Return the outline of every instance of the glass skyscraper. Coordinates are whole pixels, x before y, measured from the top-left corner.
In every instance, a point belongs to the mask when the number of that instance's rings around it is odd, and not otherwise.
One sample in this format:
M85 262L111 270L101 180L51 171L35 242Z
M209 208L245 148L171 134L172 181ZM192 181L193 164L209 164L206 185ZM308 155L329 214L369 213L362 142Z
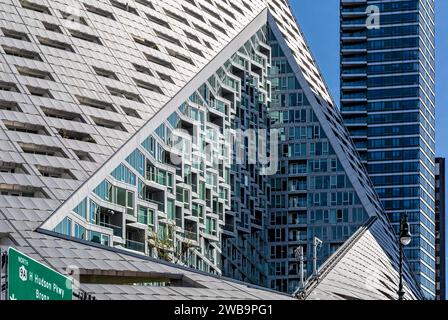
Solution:
M411 223L411 231L414 236L411 245L406 248L406 253L425 293L431 299L435 294L435 236L434 193L435 107L435 65L434 0L388 1L350 1L341 0L341 109L344 119L362 159L366 166L387 214L398 232L401 214L408 213Z
M225 277L270 288L291 293L302 299L396 299L400 267L397 239L336 106L330 96L288 3L284 0L182 0L102 0L69 1L4 0L0 7L0 62L0 225L6 223L0 234L0 247L5 243L25 252L36 252L33 256L60 271L79 270L81 285L123 284L121 292L132 293L155 282L174 289L185 286L200 299L222 294L207 291L197 282L198 274L207 279ZM420 299L422 295L407 263L403 268L405 299ZM178 295L165 293L157 297L173 298ZM89 292L100 293L104 288L89 288Z

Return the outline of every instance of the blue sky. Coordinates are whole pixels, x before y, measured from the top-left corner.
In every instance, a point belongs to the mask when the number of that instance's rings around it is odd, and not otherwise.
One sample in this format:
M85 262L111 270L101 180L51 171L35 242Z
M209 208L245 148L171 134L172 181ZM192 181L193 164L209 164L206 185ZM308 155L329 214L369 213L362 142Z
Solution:
M290 2L298 19L310 47L335 101L339 104L339 0L292 0ZM436 156L448 157L448 0L436 0L436 47L437 45L436 62L437 85L436 92Z

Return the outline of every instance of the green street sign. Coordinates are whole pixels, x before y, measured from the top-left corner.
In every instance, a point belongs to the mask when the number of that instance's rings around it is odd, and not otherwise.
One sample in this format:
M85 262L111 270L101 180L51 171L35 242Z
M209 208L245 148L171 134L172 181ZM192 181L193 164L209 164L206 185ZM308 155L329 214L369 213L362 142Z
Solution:
M7 271L8 291L8 300L72 300L73 290L71 279L53 270L31 258L10 247L8 250L8 266Z

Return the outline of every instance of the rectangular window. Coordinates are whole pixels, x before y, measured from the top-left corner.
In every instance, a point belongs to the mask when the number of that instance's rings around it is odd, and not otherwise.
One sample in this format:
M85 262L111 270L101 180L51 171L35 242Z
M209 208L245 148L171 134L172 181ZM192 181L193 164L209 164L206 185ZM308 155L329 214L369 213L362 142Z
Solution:
M63 19L68 20L71 22L75 22L83 25L88 26L87 22L86 22L85 18L84 18L73 13L72 12L70 13L59 10L63 18Z
M24 41L31 42L30 39L26 33L21 32L14 30L4 28L0 28L3 33L5 37L11 38Z
M23 8L46 14L51 15L51 13L48 7L26 0L20 0L20 3Z
M71 52L75 52L73 48L70 44L52 39L46 38L40 36L36 36L40 44L46 46L51 47L57 49L63 50Z
M70 236L72 235L72 220L66 217L65 217L63 221L62 221L55 227L54 232Z
M74 237L79 239L86 240L87 238L86 229L80 225L76 223L74 225Z
M171 29L171 25L170 27L169 23L162 19L147 13L146 14L147 18L152 22L158 25L166 28Z
M130 6L128 2L124 3L114 0L110 0L111 5L124 11L126 11L131 13L135 15L138 15L138 13L136 9L134 7Z
M175 220L175 210L174 201L172 199L168 199L167 202L167 215L168 219Z
M100 118L95 117L91 116L92 119L96 125L101 127L127 132L127 131L123 124L122 123L106 119Z
M115 21L116 20L114 16L111 12L95 7L84 3L84 6L88 12L90 12L104 17Z
M155 9L152 3L148 0L136 0L134 1L142 5L154 10Z
M163 94L163 93L162 89L158 86L145 81L140 80L135 78L133 78L133 79L137 86L146 90L154 92L161 94Z
M67 29L70 32L71 36L82 40L97 44L102 45L103 45L99 37L83 32L76 30Z
M16 93L20 92L16 84L15 84L11 82L0 81L0 90L3 91L18 92Z
M106 86L111 95L123 98L127 100L134 101L141 103L143 103L143 101L141 97L137 94L120 89L108 86Z
M115 80L119 80L115 72L101 68L93 66L92 67L97 75L103 77Z
M33 51L23 49L2 45L3 49L7 55L9 55L27 59L39 61L42 61L42 59L38 53Z
M139 44L147 47L152 49L159 50L159 49L156 43L147 39L137 36L134 35L132 36L134 41Z
M54 109L41 106L41 109L45 116L53 118L61 119L83 123L85 123L85 121L80 114L63 110L58 109Z

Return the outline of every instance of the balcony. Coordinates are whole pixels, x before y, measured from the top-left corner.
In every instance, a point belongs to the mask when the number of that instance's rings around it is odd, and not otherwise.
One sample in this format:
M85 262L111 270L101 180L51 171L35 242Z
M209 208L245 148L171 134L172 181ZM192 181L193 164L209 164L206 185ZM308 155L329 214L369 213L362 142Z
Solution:
M307 191L307 182L305 181L306 182L294 183L290 184L288 190L288 191L293 192L300 192Z
M102 227L108 228L113 230L113 235L119 237L123 237L123 235L122 228L118 226L110 224L103 222L99 222L98 225Z
M198 236L196 232L192 232L192 231L185 230L183 233L184 233L184 238L189 239L195 241L197 241Z
M135 251L136 251L140 252L145 253L145 243L140 242L127 239L126 238L125 247L126 248Z

